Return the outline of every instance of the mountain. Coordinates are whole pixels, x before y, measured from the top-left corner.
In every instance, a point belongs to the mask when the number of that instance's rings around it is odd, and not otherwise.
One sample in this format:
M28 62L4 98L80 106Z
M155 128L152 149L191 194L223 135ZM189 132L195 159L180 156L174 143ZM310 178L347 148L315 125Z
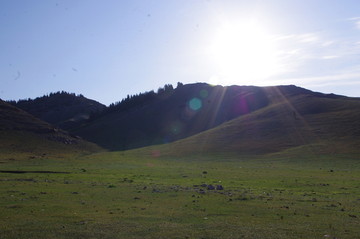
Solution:
M308 143L321 136L326 137L341 136L341 132L350 131L356 133L359 127L356 122L360 122L357 114L359 105L359 99L329 94L323 94L292 85L271 87L239 86L214 86L202 83L180 85L175 89L168 87L156 93L150 92L132 98L128 98L116 105L109 108L89 121L80 125L72 130L73 133L104 147L113 150L122 150L172 142L194 136L186 142L191 142L192 146L186 147L193 150L200 146L207 150L219 149L238 151L274 152ZM338 121L349 121L354 123L345 125L338 125ZM180 145L182 141L178 141L175 145ZM334 131L342 127L340 132Z
M88 99L82 95L76 95L73 93L69 93L62 91L33 99L15 101L9 102L13 105L31 114L40 119L58 127L65 129L72 127L76 122L88 119L91 114L99 112L105 109L106 106L96 101Z
M337 152L358 152L357 146L360 142L360 99L311 91L294 85L266 87L244 86L217 86L201 83L183 85L180 83L175 89L169 84L155 92L151 91L128 97L107 107L81 96L60 92L32 100L22 101L13 104L20 105L38 117L62 126L67 126L71 134L54 127L5 102L1 102L1 112L0 127L3 143L7 140L5 134L26 133L37 138L41 137L46 143L51 141L63 146L67 144L74 146L73 140L88 144L74 135L78 135L85 139L110 150L122 150L169 143L162 146L157 146L164 155L180 155L210 152L216 153L229 152L240 154L267 154L297 150L316 151ZM29 136L25 136L21 146L27 145ZM22 137L16 136L15 141Z
M270 104L249 114L238 117L214 128L184 139L166 145L148 148L152 154L159 155L178 156L221 153L232 153L248 155L260 155L281 153L286 155L292 153L298 156L317 156L327 154L348 154L359 155L360 135L360 99L334 95L317 93L293 86L281 86L277 87L266 87L262 89L268 98Z
M56 128L48 123L44 122L24 111L5 102L0 99L0 153L1 159L11 158L15 158L14 155L19 155L26 157L44 157L47 155L55 155L59 156L72 153L87 153L101 150L101 148L92 143L87 142L62 130Z
M158 93L150 92L131 98L129 97L120 103L108 109L91 120L72 129L72 133L80 136L103 147L113 150L120 150L136 148L156 144L160 144L170 142L188 137L212 128L242 115L250 113L267 106L270 102L262 87L246 86L232 86L228 87L214 86L202 83L196 84L180 85L175 89L168 86L158 91Z

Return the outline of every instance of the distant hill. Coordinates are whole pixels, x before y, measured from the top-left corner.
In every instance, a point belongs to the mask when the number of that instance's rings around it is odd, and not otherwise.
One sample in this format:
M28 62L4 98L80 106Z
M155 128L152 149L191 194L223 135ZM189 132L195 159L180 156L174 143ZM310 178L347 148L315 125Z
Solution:
M342 104L345 108L352 102L358 102L358 100L331 94L324 94L291 85L287 86L267 87L243 86L214 86L202 83L184 85L180 84L174 89L168 86L156 93L148 92L134 97L130 97L110 107L89 121L72 129L73 133L79 135L88 140L111 150L122 150L172 142L189 137L214 128L232 120L246 117L254 117L261 112L268 112L267 120L276 122L266 126L271 130L280 127L276 132L283 132L287 126L281 124L283 119L275 121L276 117L281 117L288 114L292 117L302 117L307 114L316 115L329 113L335 110L335 105ZM261 127L257 130L263 133L267 132L265 125L254 123L247 123L248 127ZM284 112L284 107L289 111L278 116L271 110L281 106ZM254 132L249 129L238 133L243 136L255 137ZM268 131L269 141L272 133ZM221 129L217 134L222 136ZM301 107L300 111L295 107ZM299 124L301 121L293 121ZM194 142L194 146L200 146Z
M50 155L54 156L55 155L59 156L71 153L87 153L101 150L99 147L92 143L85 141L78 137L74 136L47 123L39 119L20 109L0 100L0 159L11 159L15 154L17 159L19 154L23 156L26 155L30 157L46 157Z
M27 112L40 119L63 129L67 129L73 126L76 122L88 119L91 114L95 113L100 112L106 108L106 106L96 101L88 99L81 95L76 95L73 93L69 93L62 91L33 99L14 101L8 102L13 105Z

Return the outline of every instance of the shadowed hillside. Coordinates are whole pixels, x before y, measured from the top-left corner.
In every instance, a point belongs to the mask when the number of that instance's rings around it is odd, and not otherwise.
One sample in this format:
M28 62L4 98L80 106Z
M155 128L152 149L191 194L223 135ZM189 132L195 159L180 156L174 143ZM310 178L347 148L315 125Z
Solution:
M21 100L8 102L13 105L24 110L42 120L61 128L66 129L73 126L76 122L88 119L91 114L99 112L105 109L105 105L101 104L96 101L88 99L81 95L77 95L69 93L62 91L63 92L51 93L46 96L39 97L35 99Z
M292 86L282 86L278 87L267 87L263 89L271 103L267 106L253 113L239 117L212 129L188 138L164 146L149 148L151 152L160 155L187 155L217 153L256 154L266 154L280 152L294 152L298 155L307 154L359 153L360 135L360 99L316 93Z
M203 83L183 85L179 83L175 90L171 85L167 85L156 92L152 91L133 96L129 96L120 102L115 103L92 114L88 120L74 120L70 130L74 135L78 135L105 148L113 150L123 150L174 142L163 147L163 153L177 155L210 152L230 152L244 154L266 154L298 149L314 150L337 151L352 151L360 141L360 99L330 94L324 94L312 91L292 85L271 87L239 86L213 86ZM64 93L59 93L31 101L21 101L17 104L27 104L45 115L66 115L66 111L76 115L75 109L80 105L72 105L73 99L83 100L91 105L91 101L80 96ZM18 112L6 122L6 114L2 115L4 124L16 130L23 130L38 133L58 133L49 125L33 117L20 117L24 112L6 105L8 111L14 110ZM72 99L61 104L64 98ZM64 132L60 132L67 137L72 137ZM57 109L54 105L65 105ZM51 106L48 110L47 105Z
M73 133L79 135L88 140L96 143L106 148L114 150L119 150L135 148L149 145L167 143L193 135L212 128L239 116L247 114L267 106L269 102L268 96L261 87L245 86L232 86L228 87L214 86L202 83L182 85L180 83L176 89L169 88L161 90L156 94L153 92L140 96L148 99L137 103L131 104L131 99L127 102L123 102L109 110L106 113L98 115L92 120L72 130ZM137 101L136 97L133 101Z
M94 144L90 143L59 129L55 128L51 125L36 118L28 113L5 102L0 99L0 154L2 159L21 158L24 156L35 157L46 157L47 154L60 156L65 154L74 153L85 153L98 151L100 148Z
M305 143L339 128L344 127L348 130L356 129L356 125L339 125L335 119L342 120L355 120L359 100L336 95L319 93L291 85L287 86L267 87L243 86L213 86L203 83L180 85L175 89L170 88L158 93L151 92L133 98L129 98L73 130L74 133L111 150L120 150L136 148L157 144L167 143L186 138L222 125L219 130L213 133L209 144L207 137L195 136L197 140L191 143L198 147L199 143L210 146L205 150L219 149L241 151L252 151L256 148L258 152L273 152ZM266 142L257 142L265 139ZM349 116L344 113L351 112ZM232 123L235 118L237 123ZM241 140L241 144L235 140ZM334 116L336 111L339 115Z

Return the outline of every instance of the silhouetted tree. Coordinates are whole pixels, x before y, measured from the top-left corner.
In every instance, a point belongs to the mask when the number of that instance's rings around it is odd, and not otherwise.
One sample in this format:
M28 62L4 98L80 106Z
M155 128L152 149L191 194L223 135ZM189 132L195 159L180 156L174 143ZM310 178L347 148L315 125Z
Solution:
M177 88L179 88L183 86L183 83L179 82L177 84Z

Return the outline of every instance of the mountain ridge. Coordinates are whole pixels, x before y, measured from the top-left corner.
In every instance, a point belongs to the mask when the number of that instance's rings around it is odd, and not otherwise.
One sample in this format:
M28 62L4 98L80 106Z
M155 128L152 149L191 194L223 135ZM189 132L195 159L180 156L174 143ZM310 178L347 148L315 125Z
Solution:
M360 140L360 99L333 95L319 94L300 96L293 98L286 97L283 100L250 114L238 117L219 126L196 135L171 143L169 146L159 147L159 153L172 156L181 155L179 156L198 154L209 154L230 152L238 154L249 154L254 155L280 153L286 151L293 150L297 148L309 150L315 155L341 153L346 153L359 154L360 150L358 147ZM277 98L282 98L280 94Z
M162 144L169 145L168 149L172 148L173 152L166 150L169 154L200 152L230 152L256 154L266 154L279 152L293 148L314 145L346 144L351 145L360 141L360 106L360 98L348 97L339 95L316 92L293 85L270 86L266 87L248 86L215 86L204 83L180 84L175 88L168 84L156 92L152 91L128 97L117 103L90 114L88 119L81 119L72 123L68 129L71 135L77 135L104 148L111 150L126 150Z
M291 117L299 117L303 114L327 112L343 103L342 99L353 99L348 97L311 91L294 85L262 87L250 86L214 86L204 83L196 83L192 84L182 85L169 91L164 97L160 97L149 103L124 111L115 111L91 121L87 122L72 130L72 132L111 150L122 150L172 142L190 137L242 116L246 115L280 102L292 101L302 107L299 113L297 108L290 111ZM334 105L320 102L331 100L342 102ZM307 104L307 99L315 98L320 100Z
M60 128L67 129L77 122L88 119L90 115L104 110L106 106L94 100L89 99L80 94L80 95L63 91L60 91L46 95L32 99L13 101L9 101L9 103L21 109L22 109L40 119L47 122Z

